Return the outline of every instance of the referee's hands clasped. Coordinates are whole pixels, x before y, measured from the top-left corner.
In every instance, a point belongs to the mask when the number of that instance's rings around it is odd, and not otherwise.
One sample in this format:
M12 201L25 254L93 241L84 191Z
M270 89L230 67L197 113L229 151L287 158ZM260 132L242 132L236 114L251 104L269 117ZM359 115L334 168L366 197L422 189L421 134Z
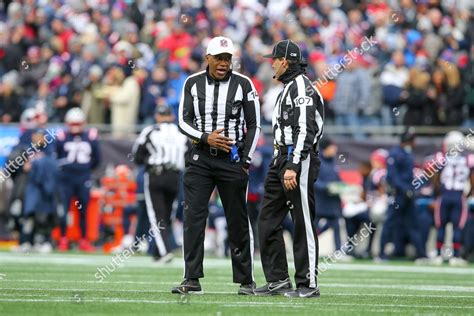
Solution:
M207 141L209 146L217 148L226 152L229 152L231 149L231 147L234 143L234 141L230 138L220 135L224 130L224 128L220 129L218 129L212 132L208 137Z
M289 191L296 189L298 185L297 178L297 174L295 171L291 170L286 170L283 177L284 183L284 187Z

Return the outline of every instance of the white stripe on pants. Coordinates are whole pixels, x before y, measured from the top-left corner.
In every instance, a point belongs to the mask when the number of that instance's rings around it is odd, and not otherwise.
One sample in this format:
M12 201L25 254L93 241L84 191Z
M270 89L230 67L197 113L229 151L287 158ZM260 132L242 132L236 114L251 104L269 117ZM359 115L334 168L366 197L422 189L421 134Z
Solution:
M162 257L166 255L167 253L166 247L162 237L158 226L158 222L156 218L156 215L151 198L151 195L149 187L149 175L146 171L144 174L144 190L145 198L147 213L150 223L150 228L160 255Z
M308 248L309 272L309 287L316 288L316 247L315 238L313 232L313 228L311 220L310 211L308 201L308 178L311 158L309 157L301 162L301 171L299 185L300 192L305 226L306 236Z

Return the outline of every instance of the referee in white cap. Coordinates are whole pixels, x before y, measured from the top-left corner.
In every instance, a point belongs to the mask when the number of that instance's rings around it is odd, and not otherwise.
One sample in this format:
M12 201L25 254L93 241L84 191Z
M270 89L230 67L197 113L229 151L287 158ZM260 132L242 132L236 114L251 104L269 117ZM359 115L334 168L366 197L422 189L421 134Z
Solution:
M238 294L252 295L255 284L253 278L253 237L247 211L246 200L248 181L248 170L260 133L260 108L257 92L252 82L248 77L232 71L231 67L234 50L232 41L224 37L214 37L208 44L206 55L207 69L188 77L184 84L179 107L179 127L182 133L191 138L194 144L188 159L184 177L184 233L183 240L185 267L184 276L185 280L179 285L172 289L172 294L203 293L199 279L205 276L203 272L204 236L210 196L216 185L226 214L229 242L233 271L233 282L241 285Z

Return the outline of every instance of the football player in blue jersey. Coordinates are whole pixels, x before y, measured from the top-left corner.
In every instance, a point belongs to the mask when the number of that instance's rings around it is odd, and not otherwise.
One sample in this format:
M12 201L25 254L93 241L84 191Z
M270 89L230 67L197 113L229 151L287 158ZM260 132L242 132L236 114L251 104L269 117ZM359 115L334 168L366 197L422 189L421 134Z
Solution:
M435 210L434 214L435 224L438 230L436 247L439 255L434 260L434 264L441 264L443 261L441 254L445 239L445 228L448 222L452 223L453 229L453 255L449 260L449 265L458 266L466 265L468 263L460 257L460 250L462 246L462 232L468 217L468 211L465 190L470 186L470 193L466 195L472 195L472 190L474 183L474 155L466 153L466 139L462 133L458 131L451 131L445 137L443 144L443 152L438 152L435 156L436 165L441 167L439 174L435 178L435 185L438 195L435 205Z
M27 178L24 197L24 219L20 241L22 245L26 243L30 242L35 244L35 250L41 253L48 253L52 251L50 240L51 231L54 226L54 222L56 210L55 191L57 187L57 164L53 156L53 152L47 148L52 142L48 137L48 132L43 129L37 129L33 132L31 145L34 150L27 150L28 158L23 167L23 171L27 173Z
M80 215L80 220L81 238L79 244L79 249L83 251L90 252L95 251L95 249L86 238L86 217L92 183L91 178L91 171L100 164L100 155L98 139L98 132L95 128L86 129L86 114L79 108L72 108L66 113L65 120L67 129L58 133L57 146L56 146L59 168L60 168L59 177L60 191L64 212L61 217L60 223L61 233L61 238L58 247L59 251L66 251L69 247L66 235L67 219L67 214L73 197L75 197L74 205L78 208Z
M13 189L10 197L9 212L10 212L9 227L15 233L21 234L23 221L22 216L24 212L24 193L27 180L28 174L24 169L24 165L10 173L5 175L10 176L13 181ZM20 156L25 152L28 147L31 147L32 136L36 126L35 117L35 109L30 108L25 110L21 115L20 122L20 131L19 142L12 149L7 161L14 161L16 157ZM28 251L29 246L26 244L21 246L18 250L23 250Z
M419 222L418 215L415 210L415 193L413 167L414 169L414 159L413 150L415 143L415 134L409 129L401 135L400 145L394 147L390 149L387 161L387 174L386 178L387 186L387 191L391 201L386 214L381 236L379 257L375 260L379 262L389 259L385 253L385 247L388 242L393 242L397 244L399 238L407 237L416 250L416 257L418 262L423 262L426 258L426 251L425 247L422 243L421 235L419 229Z

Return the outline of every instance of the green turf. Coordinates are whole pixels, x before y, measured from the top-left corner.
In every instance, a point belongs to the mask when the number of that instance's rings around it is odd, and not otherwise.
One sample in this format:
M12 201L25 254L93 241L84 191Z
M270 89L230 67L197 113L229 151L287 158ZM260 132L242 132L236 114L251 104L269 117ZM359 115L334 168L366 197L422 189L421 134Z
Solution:
M474 315L474 265L465 268L437 267L419 267L407 262L397 262L384 265L377 265L367 261L348 264L333 264L318 278L322 296L318 299L289 299L282 297L249 297L235 295L238 285L232 283L230 260L222 259L205 259L205 277L201 282L206 294L186 296L172 295L169 291L182 277L182 259L176 259L170 265L160 266L152 263L149 258L136 255L128 259L102 282L98 282L94 275L97 268L110 264L112 256L69 254L40 255L36 254L15 254L0 251L0 315L205 315L322 315L412 314L455 314ZM258 286L264 282L261 266L257 260L255 267L255 275Z

